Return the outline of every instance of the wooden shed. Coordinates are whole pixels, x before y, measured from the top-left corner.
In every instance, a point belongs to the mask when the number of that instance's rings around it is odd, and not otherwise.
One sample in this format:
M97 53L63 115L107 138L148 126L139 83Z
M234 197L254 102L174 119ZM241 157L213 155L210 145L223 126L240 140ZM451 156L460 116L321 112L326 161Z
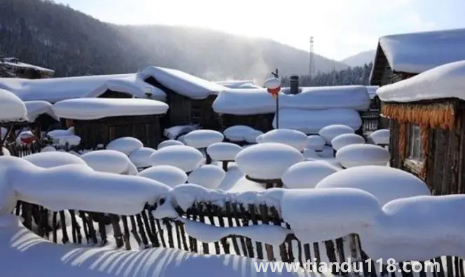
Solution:
M377 93L383 102L382 114L391 120L389 149L391 154L391 166L408 171L424 179L434 194L446 194L465 193L465 161L464 157L465 149L465 81L465 60L440 66L420 74L410 79L380 88Z
M67 127L73 126L75 134L81 138L80 148L90 149L95 148L99 144L105 145L117 138L129 136L139 139L145 146L155 148L162 139L162 130L160 127L160 118L165 114L168 109L168 105L159 101L146 99L96 98L88 98L86 99L73 99L61 101L54 105L55 114L61 118L66 119Z

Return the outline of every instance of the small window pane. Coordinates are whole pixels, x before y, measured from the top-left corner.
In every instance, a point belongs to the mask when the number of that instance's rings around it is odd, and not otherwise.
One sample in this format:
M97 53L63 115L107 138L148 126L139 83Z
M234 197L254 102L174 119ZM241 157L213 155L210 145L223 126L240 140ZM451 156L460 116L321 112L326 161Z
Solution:
M423 157L422 149L421 144L421 136L420 127L415 125L411 125L410 127L409 134L409 159L416 160L420 161Z

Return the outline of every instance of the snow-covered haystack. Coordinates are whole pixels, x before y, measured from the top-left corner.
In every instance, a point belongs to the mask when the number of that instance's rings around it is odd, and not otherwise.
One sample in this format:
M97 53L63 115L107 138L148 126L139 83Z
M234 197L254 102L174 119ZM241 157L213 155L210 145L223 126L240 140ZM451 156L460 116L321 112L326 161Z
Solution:
M248 143L254 144L257 143L257 138L262 135L263 135L263 132L256 130L249 132L245 137L245 141Z
M344 125L337 124L335 125L330 125L325 127L320 130L318 134L325 139L326 143L326 144L331 145L332 140L336 137L343 134L353 134L355 133L354 129L348 126Z
M143 143L139 140L137 138L129 137L124 137L113 140L106 147L107 150L113 150L118 151L128 156L134 151L138 149L143 147Z
M286 170L291 166L304 160L303 155L293 147L279 143L263 143L261 144L253 145L241 151L236 157L236 162L240 170L250 177L255 179L266 180L280 179Z
M362 136L355 134L341 134L343 135L336 136L331 142L331 144L334 150L338 151L342 148L349 145L356 144L365 144L365 140Z
M424 195L430 195L430 192L426 184L420 179L410 173L394 168L379 166L363 166L349 169L342 170L325 178L317 184L316 189L348 188L361 189L375 196L379 200L382 205L396 199Z
M361 166L372 165L387 166L389 162L390 156L389 151L381 147L376 145L366 144L353 144L341 148L336 154L336 159L344 168L348 168Z
M45 152L55 152L56 150L56 148L52 146L48 146L44 147L41 151L42 153Z
M209 189L214 189L218 187L226 176L226 172L222 169L217 166L213 165L205 165L196 169L190 174L188 178L188 182L191 183L196 184Z
M239 152L243 150L243 148L237 144L225 142L218 142L220 143L215 143L208 146L207 151L206 149L208 155L214 160L219 161L234 161L236 156Z
M287 169L287 170L282 177L284 187L291 189L302 189L313 188L322 180L326 177L337 172L339 170L328 163L320 161L306 161L299 163L295 164Z
M20 145L25 144L29 144L34 142L35 140L35 135L30 131L24 131L19 134L18 135L16 139L16 144Z
M114 150L110 150L98 150L86 153L80 157L87 163L87 165L96 171L110 173L119 174L136 175L138 171L134 172L134 166L127 156L121 152Z
M224 137L230 141L237 142L247 141L246 140L247 136L251 133L255 132L256 130L248 126L242 125L236 125L230 127L223 131Z
M150 157L154 152L155 154L156 150L146 147L142 147L132 152L129 156L129 158L134 165L138 168L145 168L150 166Z
M389 144L390 136L390 130L388 129L380 129L382 130L378 130L370 134L369 137L373 142L374 144L383 145L387 145Z
M178 146L180 145L184 145L183 142L176 140L166 140L164 141L163 141L158 145L157 149L159 150L166 147L178 145Z
M221 142L223 141L224 137L220 132L212 130L196 130L187 134L184 138L186 145L199 149L206 148L210 145L214 143Z
M179 168L186 172L191 172L200 165L203 159L202 153L198 150L192 147L182 145L184 146L172 146L163 148L154 153L150 158L150 162L152 166L165 165L171 165Z
M318 135L309 135L307 139L307 143L306 148L308 149L312 149L316 151L322 151L324 146L325 146L326 142L324 138Z
M0 122L4 122L27 121L27 109L25 105L21 99L14 94L6 90L0 89Z
M139 176L151 179L162 183L172 188L178 185L185 184L188 179L187 174L182 170L176 167L168 165L157 165L142 171L137 175Z
M260 143L279 143L288 145L298 150L299 151L303 151L307 144L308 139L307 135L299 131L287 129L277 129L268 132L261 136Z
M308 148L304 150L303 155L305 159L316 159L320 158L320 157L316 151L310 148Z
M23 157L22 159L26 160L35 165L39 167L46 168L58 167L59 166L74 164L82 165L86 165L85 161L79 157L65 152L61 152L55 151L57 152L45 152L37 153Z

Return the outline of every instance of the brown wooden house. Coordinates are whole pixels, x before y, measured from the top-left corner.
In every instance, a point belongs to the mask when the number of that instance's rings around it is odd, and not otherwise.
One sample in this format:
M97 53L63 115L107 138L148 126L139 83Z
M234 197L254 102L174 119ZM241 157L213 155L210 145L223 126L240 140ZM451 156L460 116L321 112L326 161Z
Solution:
M391 120L389 149L391 153L391 166L411 172L423 179L428 185L434 194L444 194L465 193L465 94L465 82L459 82L457 78L465 79L465 60L441 66L425 72L413 78L383 87L377 92L383 102L382 114Z

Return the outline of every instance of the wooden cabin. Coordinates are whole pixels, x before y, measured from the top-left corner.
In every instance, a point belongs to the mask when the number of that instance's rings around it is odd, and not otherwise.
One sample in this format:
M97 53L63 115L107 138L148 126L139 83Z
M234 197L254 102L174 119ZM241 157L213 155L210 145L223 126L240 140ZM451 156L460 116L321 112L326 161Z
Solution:
M382 113L385 117L389 118L391 123L390 132L390 142L389 149L391 153L391 166L408 171L422 178L428 185L434 194L446 194L465 193L465 81L465 61L461 61L444 65L422 73L410 79L382 87L378 90L378 94L383 102Z
M0 58L0 63L8 68L15 76L19 78L32 79L36 79L49 78L53 77L55 72L53 70L42 67L21 62L17 58L11 57L6 58Z
M241 125L248 126L256 130L261 131L265 133L269 131L274 129L272 125L275 114L273 113L268 114L246 115L219 114L220 130L224 130L232 126Z

